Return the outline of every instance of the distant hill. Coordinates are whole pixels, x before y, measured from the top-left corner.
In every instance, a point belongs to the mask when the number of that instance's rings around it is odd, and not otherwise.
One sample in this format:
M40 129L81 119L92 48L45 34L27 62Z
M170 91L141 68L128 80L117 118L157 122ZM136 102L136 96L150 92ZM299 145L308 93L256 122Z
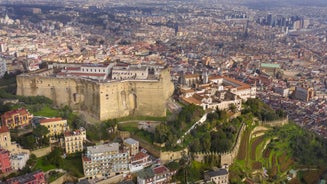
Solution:
M317 6L321 7L323 6L327 6L327 1L325 0L309 0L311 1L305 0L244 0L240 1L236 1L251 8L260 9L267 9L280 7L291 6Z

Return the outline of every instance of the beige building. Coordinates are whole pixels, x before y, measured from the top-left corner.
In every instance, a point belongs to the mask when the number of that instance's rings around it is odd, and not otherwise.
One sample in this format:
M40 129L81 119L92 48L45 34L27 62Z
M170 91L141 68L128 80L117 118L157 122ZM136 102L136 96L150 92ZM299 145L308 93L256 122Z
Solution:
M40 121L40 125L44 126L48 128L49 132L47 136L53 136L62 134L67 130L69 129L67 124L67 120L65 120L61 118L47 118L45 119L41 119Z
M64 133L64 145L66 153L69 154L77 152L80 152L84 150L83 144L86 140L86 131L82 126L80 129L72 131L68 131Z
M11 138L9 130L6 126L0 126L0 147L5 148L3 149L7 149L11 144Z
M130 152L131 157L132 156L136 155L139 151L139 142L131 138L128 138L124 140L124 145L129 148Z
M17 143L13 142L11 142L11 138L9 129L5 126L0 126L0 147L4 149L9 151L12 154L25 153L29 154L30 153L29 150L25 149L22 149Z

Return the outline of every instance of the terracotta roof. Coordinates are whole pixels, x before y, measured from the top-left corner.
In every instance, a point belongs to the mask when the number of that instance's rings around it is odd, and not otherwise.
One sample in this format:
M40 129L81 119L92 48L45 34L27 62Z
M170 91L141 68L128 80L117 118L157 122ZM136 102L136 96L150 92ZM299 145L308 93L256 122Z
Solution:
M160 174L164 173L169 172L169 169L164 166L160 166L153 169L154 174Z
M5 126L1 126L0 129L0 133L10 132L9 131L9 129Z
M66 131L64 134L65 137L69 136L80 135L81 135L81 130L77 129L78 130L70 131Z
M138 152L132 159L134 161L136 161L144 158L150 156L142 152Z
M28 110L24 108L20 109L18 109L5 112L2 116L2 118L11 118L13 115L18 114L22 115L29 114Z
M200 105L201 103L202 102L196 99L197 98L190 97L188 98L182 97L182 100L186 102L187 103L191 104Z
M41 119L40 121L41 125L43 123L47 123L52 122L64 120L60 117L57 118L53 118Z
M224 78L222 76L214 75L213 76L209 76L208 79L211 80Z
M185 77L183 78L196 78L201 76L198 74L187 74L183 76Z

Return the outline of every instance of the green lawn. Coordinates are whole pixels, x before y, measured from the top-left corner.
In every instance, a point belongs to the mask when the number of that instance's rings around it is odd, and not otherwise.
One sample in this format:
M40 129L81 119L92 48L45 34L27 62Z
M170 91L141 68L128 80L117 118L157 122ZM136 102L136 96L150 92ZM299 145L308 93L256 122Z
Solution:
M38 158L35 166L34 167L35 170L39 169L43 171L47 171L52 169L56 169L56 166L49 164L45 159L47 158L43 157L39 157L41 158Z
M64 159L63 165L62 168L68 172L70 174L77 177L81 177L84 176L83 171L82 161L81 157L81 153L77 153Z
M117 122L125 121L134 120L142 120L147 121L145 120L152 121L166 121L166 117L160 117L144 116L129 116L125 117L119 118L118 117Z
M59 115L59 111L48 106L45 106L40 110L32 113L36 116L40 116L51 117L58 117Z
M63 163L61 167L59 167L67 171L68 173L69 174L76 177L80 177L84 176L83 171L82 161L81 157L81 153L77 153L72 155L67 157L68 158L63 159ZM46 157L40 157L42 158L38 158L36 164L33 169L37 170L39 169L43 171L48 171L52 169L59 169L55 166L50 164L46 159Z
M133 133L137 131L138 131L138 122L130 122L126 123L122 123L118 125L119 130L123 131L127 131Z

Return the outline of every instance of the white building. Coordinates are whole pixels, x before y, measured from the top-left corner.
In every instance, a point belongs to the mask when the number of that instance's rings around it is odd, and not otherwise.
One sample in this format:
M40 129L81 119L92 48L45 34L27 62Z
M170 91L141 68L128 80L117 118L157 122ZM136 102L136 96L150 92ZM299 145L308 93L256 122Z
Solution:
M75 76L77 77L88 78L98 80L103 80L107 79L110 72L110 68L111 68L113 64L108 65L106 64L82 64L84 65L73 67L66 67L58 74L59 78L60 76L67 77Z
M86 129L82 127L79 128L79 129L72 131L66 131L64 134L64 145L65 151L67 154L76 153L74 152L79 152L83 151L84 147L84 143L86 140Z
M218 90L227 90L237 95L245 101L250 98L256 98L256 87L252 86L249 85L237 80L228 77L224 77L216 76L218 77L213 77L209 78L209 80L218 85Z
M82 156L83 168L85 177L90 178L105 176L116 175L116 174L125 173L129 172L129 161L130 159L129 154L129 150L124 148L120 149L120 143L111 143L107 144L100 145L87 147L86 155Z
M112 72L112 80L124 80L133 79L144 80L148 78L148 67L139 65L117 65L113 67Z
M19 170L23 168L24 166L25 168L26 162L27 162L29 158L29 154L27 153L22 152L22 153L15 154L11 154L10 158L11 166L13 170Z

